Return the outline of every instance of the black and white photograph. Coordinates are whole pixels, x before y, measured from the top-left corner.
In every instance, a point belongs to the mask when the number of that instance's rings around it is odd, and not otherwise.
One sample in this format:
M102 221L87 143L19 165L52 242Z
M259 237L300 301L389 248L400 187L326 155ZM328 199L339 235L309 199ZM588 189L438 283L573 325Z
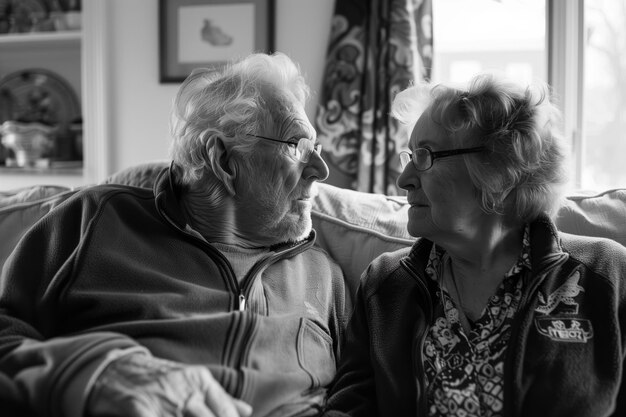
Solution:
M0 417L626 417L626 0L0 0Z

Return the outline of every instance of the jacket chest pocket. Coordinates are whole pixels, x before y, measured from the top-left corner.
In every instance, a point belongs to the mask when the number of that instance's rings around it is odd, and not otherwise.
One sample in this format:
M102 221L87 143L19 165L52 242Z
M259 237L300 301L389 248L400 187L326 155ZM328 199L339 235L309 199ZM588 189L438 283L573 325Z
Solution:
M258 320L256 328L253 333L246 358L242 365L262 373L270 373L277 374L298 384L306 385L310 388L315 388L329 384L334 376L336 368L332 339L325 329L318 323L306 317L297 317L293 316L265 317Z
M311 379L311 388L324 386L331 382L336 370L336 366L333 347L332 338L312 320L303 317L300 322L300 327L297 340L297 348L300 365L304 371L308 374Z

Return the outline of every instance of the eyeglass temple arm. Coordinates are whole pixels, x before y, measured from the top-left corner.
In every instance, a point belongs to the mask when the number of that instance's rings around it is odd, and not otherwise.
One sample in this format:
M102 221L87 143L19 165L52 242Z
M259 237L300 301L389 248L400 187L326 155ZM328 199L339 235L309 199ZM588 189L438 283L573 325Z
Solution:
M460 154L473 153L480 152L486 149L484 146L479 146L481 147L465 148L446 151L433 152L433 151L430 152L433 159L443 157L456 155Z

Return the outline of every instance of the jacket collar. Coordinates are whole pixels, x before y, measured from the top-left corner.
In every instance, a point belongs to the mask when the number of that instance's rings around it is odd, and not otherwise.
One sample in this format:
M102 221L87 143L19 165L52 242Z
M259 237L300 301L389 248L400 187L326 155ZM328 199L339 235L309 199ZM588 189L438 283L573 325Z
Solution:
M547 215L541 215L530 224L531 261L532 265L533 276L538 276L543 275L543 271L547 268L557 263L561 263L568 259L569 255L562 249L559 233L553 221Z
M179 229L184 230L187 222L184 214L180 206L179 195L180 197L180 188L176 186L175 177L176 167L172 161L169 167L164 169L159 173L155 182L153 190L155 198L155 202L157 210L167 221L171 223Z
M169 167L162 170L157 177L153 189L155 200L156 209L163 218L181 231L185 231L187 223L187 219L181 208L180 201L180 195L181 191L180 187L176 185L175 177L178 169L173 161ZM311 230L311 232L306 238L296 242L283 242L271 246L271 250L277 252L288 252L299 247L307 248L315 243L316 235L315 230Z
M540 276L545 269L557 263L563 262L568 258L568 254L562 249L558 231L553 221L547 215L540 215L537 219L530 223L530 245L532 269L534 278ZM420 270L424 269L434 243L426 238L419 238L414 244L409 255L414 265Z

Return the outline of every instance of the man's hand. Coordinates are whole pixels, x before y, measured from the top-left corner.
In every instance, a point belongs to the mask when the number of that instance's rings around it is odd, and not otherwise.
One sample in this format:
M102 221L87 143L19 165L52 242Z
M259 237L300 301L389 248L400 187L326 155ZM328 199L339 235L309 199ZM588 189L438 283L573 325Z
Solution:
M87 401L86 414L91 417L105 416L136 417L247 417L251 415L252 409L247 403L231 397L213 377L207 368L200 366L192 366L155 358L143 353L133 353L120 357L109 364L97 380Z

